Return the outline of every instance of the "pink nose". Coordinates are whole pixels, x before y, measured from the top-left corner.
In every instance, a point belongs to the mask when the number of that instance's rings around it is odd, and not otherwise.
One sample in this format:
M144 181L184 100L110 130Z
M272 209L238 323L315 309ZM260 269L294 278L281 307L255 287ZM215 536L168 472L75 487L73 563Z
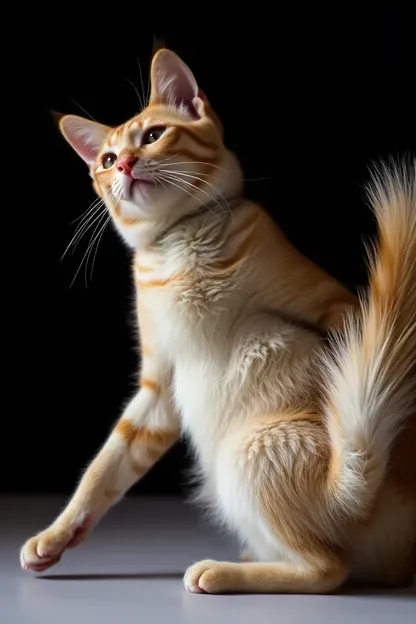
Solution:
M131 155L125 155L118 159L117 164L117 170L127 175L130 175L132 170L134 166L138 159Z

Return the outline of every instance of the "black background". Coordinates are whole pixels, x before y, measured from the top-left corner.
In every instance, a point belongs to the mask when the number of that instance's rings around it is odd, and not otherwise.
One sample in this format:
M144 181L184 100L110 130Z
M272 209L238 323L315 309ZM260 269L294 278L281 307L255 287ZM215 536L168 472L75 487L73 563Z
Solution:
M61 138L49 115L48 109L83 114L80 105L101 122L118 125L138 111L137 99L127 77L141 90L138 58L146 86L154 36L161 38L188 63L225 124L227 144L239 154L247 179L247 194L264 203L291 239L308 255L353 289L366 281L362 239L373 232L373 223L362 192L372 160L416 151L413 36L410 3L332 3L332 9L312 3L273 3L273 9L260 2L233 10L226 5L191 3L138 7L139 3L113 3L108 10L98 3L64 9L28 8L18 26L19 59L12 53L9 58L16 83L11 151L8 155L8 208L3 214L2 243L2 356L3 362L1 472L0 490L12 492L69 492L91 457L98 449L136 385L137 356L135 351L133 301L127 251L111 227L106 230L99 249L92 279L85 285L83 269L70 289L71 282L87 247L89 237L83 238L76 253L59 260L75 229L70 223L84 211L95 198L85 165ZM179 492L187 459L183 447L175 448L133 492Z

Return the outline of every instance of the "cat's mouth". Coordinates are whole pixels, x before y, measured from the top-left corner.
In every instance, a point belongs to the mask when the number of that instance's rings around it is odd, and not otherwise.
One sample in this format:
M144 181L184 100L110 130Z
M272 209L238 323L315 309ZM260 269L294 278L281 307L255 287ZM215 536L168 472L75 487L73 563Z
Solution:
M155 180L150 176L146 174L136 173L132 172L131 177L126 187L126 195L128 199L133 199L135 194L135 193L144 191L155 185Z

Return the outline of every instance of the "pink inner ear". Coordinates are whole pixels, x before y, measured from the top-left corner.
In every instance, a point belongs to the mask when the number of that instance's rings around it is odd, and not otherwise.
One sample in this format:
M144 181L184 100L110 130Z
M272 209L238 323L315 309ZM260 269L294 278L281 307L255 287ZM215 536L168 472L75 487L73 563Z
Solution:
M198 96L198 86L194 77L191 71L187 66L177 55L168 50L162 50L155 59L152 75L153 81L154 97L168 104L176 106L185 105L193 115L197 114L193 102L194 98Z
M69 115L63 118L60 123L60 127L63 134L72 147L85 162L90 166L95 162L98 154L105 140L106 134L106 128L100 124L77 116Z

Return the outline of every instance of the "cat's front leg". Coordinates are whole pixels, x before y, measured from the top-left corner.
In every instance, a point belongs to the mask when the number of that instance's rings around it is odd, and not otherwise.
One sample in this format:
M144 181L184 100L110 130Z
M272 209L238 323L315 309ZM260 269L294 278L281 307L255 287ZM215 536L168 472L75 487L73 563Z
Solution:
M170 406L170 395L157 381L144 378L139 392L130 402L101 450L91 463L84 474L70 502L50 527L28 540L21 549L20 559L22 568L39 572L57 563L66 549L78 545L88 534L108 509L122 497L128 489L150 469L155 463L179 438L179 423Z

